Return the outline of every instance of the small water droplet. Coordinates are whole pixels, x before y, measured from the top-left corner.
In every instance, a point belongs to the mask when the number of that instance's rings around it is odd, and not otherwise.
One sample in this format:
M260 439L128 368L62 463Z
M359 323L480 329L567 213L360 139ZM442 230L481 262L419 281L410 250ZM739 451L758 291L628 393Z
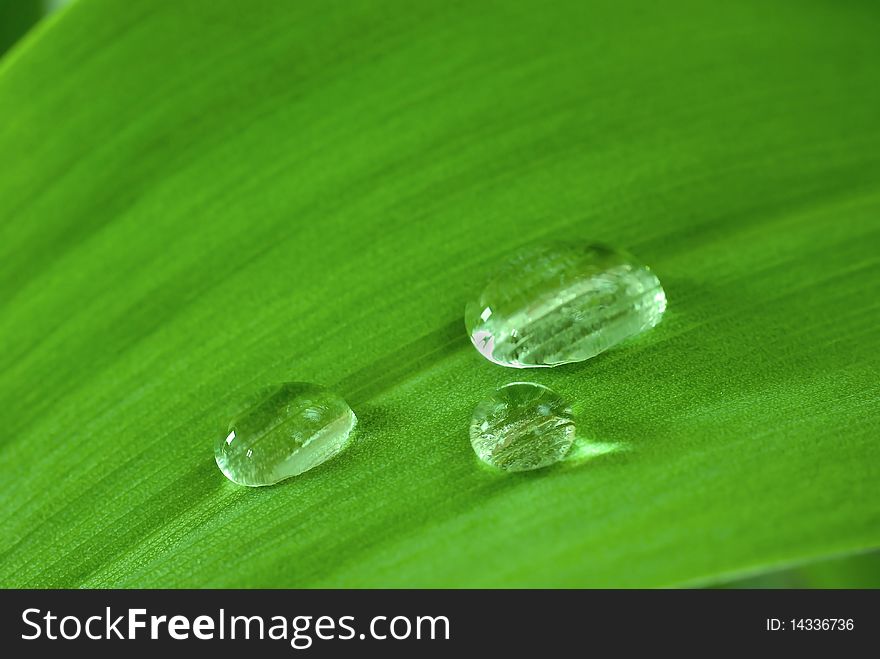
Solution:
M487 359L501 365L519 368L551 366L586 360L658 324L666 308L666 295L658 279L648 267L639 263L626 253L603 245L556 243L531 247L517 253L497 270L478 297L466 304L465 325L473 344Z
M308 383L283 383L263 391L229 426L227 435L217 439L214 449L216 462L221 471L233 482L248 486L271 485L285 479L302 473L328 460L343 450L357 421L353 412L340 396L320 386Z
M575 428L571 408L563 398L548 388L537 384L520 382L509 384L495 391L492 396L481 402L474 411L470 428L470 437L472 446L477 455L483 462L506 471L523 471L541 468L562 460L571 449L575 436Z

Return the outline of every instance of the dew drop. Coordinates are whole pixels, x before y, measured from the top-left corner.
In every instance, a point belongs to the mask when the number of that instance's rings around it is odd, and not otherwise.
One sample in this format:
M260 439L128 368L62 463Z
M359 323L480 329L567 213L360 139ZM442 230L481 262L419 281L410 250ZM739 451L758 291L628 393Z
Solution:
M571 408L563 398L548 388L538 384L520 382L509 384L495 391L492 396L478 404L473 413L470 428L471 444L478 457L485 463L506 471L525 471L548 466L562 460L571 449L575 436L575 428Z
M217 465L228 479L238 484L248 486L266 486L302 473L332 458L344 449L357 420L354 414L342 397L320 386L308 383L293 382L278 385L261 392L229 425L226 435L216 440L214 449Z
M465 325L473 344L484 357L500 365L519 368L551 366L586 360L658 324L666 308L666 295L658 279L647 266L640 264L627 253L599 244L554 243L524 249L502 264L486 285L478 297L466 304Z

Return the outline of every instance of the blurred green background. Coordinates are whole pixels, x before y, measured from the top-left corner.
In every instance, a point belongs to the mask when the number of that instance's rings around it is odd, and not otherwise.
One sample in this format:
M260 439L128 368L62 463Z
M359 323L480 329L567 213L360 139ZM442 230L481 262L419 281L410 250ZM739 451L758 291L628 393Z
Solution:
M0 192L0 399L8 419L2 444L0 583L9 586L600 586L877 587L880 581L877 348L880 184L880 11L874 2L589 3L205 2L160 3L78 0L38 21L61 4L0 2ZM671 300L666 320L643 338L584 364L533 373L512 372L486 363L471 349L461 325L464 302L499 257L520 244L559 237L603 240L632 250L658 273ZM211 445L238 401L260 385L279 380L309 380L336 387L362 419L353 447L332 462L279 487L250 491L227 484L212 462ZM479 469L466 441L469 412L493 387L526 377L551 386L575 403L581 446L570 464L536 474L502 477Z

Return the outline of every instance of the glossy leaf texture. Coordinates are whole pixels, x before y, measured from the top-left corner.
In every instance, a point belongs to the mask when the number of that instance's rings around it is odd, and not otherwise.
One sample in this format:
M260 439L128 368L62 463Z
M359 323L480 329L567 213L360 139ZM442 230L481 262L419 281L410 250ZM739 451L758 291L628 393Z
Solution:
M880 7L870 2L489 2L297 2L205 0L171 3L76 0L30 34L0 59L0 403L6 419L0 445L0 583L5 586L392 586L663 586L711 583L880 545L878 354L880 207ZM576 459L546 471L500 475L481 468L469 445L468 425L473 407L493 390L524 375L492 364L475 352L463 328L463 306L502 257L525 244L556 239L598 241L627 249L653 268L669 296L669 311L654 330L591 361L526 374L573 402L579 436ZM267 383L318 382L343 394L360 420L347 452L292 481L255 491L229 484L214 464L212 445L242 400Z

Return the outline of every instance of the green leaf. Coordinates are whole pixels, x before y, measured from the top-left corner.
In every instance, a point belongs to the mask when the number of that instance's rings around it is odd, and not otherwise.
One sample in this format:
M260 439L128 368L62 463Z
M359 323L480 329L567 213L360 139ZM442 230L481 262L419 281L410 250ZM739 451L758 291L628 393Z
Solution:
M770 573L761 574L719 586L726 588L768 588L772 589L789 588L851 588L874 589L880 588L880 552L872 552L863 554L848 555L844 557L835 557L806 565Z
M0 0L0 56L19 40L43 15L43 2L39 0Z
M655 586L704 584L880 545L880 449L878 445L878 248L880 244L880 10L870 2L470 3L203 1L168 3L79 0L0 61L0 403L6 419L2 441L0 584L7 586ZM477 355L463 332L462 307L500 257L518 246L559 237L603 241L628 249L652 267L666 287L671 306L662 324L639 339L584 364L524 372L497 367ZM227 483L214 464L211 445L240 401L262 386L287 379L330 384L348 400L361 420L352 445L342 456L280 486L251 490ZM576 458L555 469L501 476L480 468L467 440L470 412L494 387L524 378L550 386L575 404L581 446Z

